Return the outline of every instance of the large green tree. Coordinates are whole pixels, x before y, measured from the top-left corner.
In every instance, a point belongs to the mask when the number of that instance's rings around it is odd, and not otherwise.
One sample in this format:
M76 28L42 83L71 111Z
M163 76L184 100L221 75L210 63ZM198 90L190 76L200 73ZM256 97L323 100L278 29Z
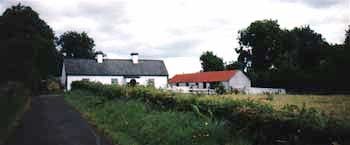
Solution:
M315 90L327 87L327 81L330 85L328 75L333 75L335 69L331 70L328 68L334 68L332 61L337 59L332 60L332 56L336 53L324 39L321 34L317 33L308 26L297 27L291 30L280 29L277 21L271 20L260 20L252 23L245 29L239 31L239 41L240 47L236 51L239 55L237 61L243 64L244 68L248 68L247 73L251 78L253 85L265 87L274 87L297 88L307 90ZM251 62L251 66L247 65Z
M58 75L59 54L55 48L54 39L54 33L48 24L40 18L38 13L33 10L30 7L19 4L6 9L0 18L0 48L1 52L0 54L2 70L2 81L11 80L17 80L29 82L35 84L42 79L44 79L51 75Z
M240 54L238 62L244 63L251 62L251 67L256 71L265 71L269 69L273 64L274 59L281 46L281 31L282 31L279 27L279 25L276 20L259 20L252 23L245 29L239 31L239 36L238 40L241 47L235 51Z
M224 63L222 58L219 57L214 54L210 51L207 51L203 53L200 57L200 59L203 71L205 72L210 71L221 71L225 69Z
M90 37L84 32L80 33L73 31L68 31L61 35L58 40L57 43L61 48L61 53L65 53L66 54L66 58L94 58L96 53L94 49L95 43L94 45L94 40Z

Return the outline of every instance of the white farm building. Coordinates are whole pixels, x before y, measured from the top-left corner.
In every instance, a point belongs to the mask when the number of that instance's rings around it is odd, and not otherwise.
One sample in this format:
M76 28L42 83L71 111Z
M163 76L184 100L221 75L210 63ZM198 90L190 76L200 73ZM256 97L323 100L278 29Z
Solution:
M162 60L150 60L138 59L138 53L131 53L131 59L103 59L102 54L98 54L96 59L64 59L62 70L61 82L67 90L71 90L71 84L73 81L86 80L100 82L104 84L115 84L124 85L132 82L141 85L152 85L157 88L166 88L168 84L168 72L164 63Z
M169 83L171 87L188 87L192 89L209 89L211 83L221 82L224 86L226 90L241 89L247 88L251 87L251 82L250 80L245 74L238 70L229 70L227 71L218 71L206 72L202 72L187 74L178 74L174 76L174 77L170 79Z

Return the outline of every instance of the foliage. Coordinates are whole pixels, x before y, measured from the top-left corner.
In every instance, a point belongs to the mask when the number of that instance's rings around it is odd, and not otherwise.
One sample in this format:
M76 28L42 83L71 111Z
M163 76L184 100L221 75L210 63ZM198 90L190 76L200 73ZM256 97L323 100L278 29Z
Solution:
M202 145L224 144L231 141L232 144L237 144L235 140L231 140L231 136L229 130L226 129L226 124L221 121L209 120L211 119L197 117L194 113L190 112L164 111L158 110L154 110L139 100L122 100L104 101L100 99L103 98L77 90L66 94L65 99L76 107L81 111L101 129L113 138L113 143L125 145L152 145L156 144L169 145L176 145L180 144L187 145ZM240 137L239 140L246 140L244 145L249 143L246 138Z
M345 36L344 45L349 48L350 46L350 25L348 25L348 28L345 32Z
M141 87L142 86L130 88L124 86L104 85L99 83L85 82L82 81L78 82L73 82L72 90L82 89L86 91L90 91L95 94L101 96L105 101L113 98L139 100L151 106L151 108L158 110L164 110L192 112L199 112L203 115L209 116L218 120L228 120L232 130L245 130L246 133L253 134L255 140L263 144L272 144L272 142L280 138L287 138L287 141L292 142L294 137L299 138L298 143L313 144L317 138L318 144L326 143L330 137L336 137L343 142L349 142L348 137L350 129L350 126L343 122L331 117L329 117L323 113L311 108L292 106L297 108L293 110L288 109L276 110L270 104L248 99L233 99L217 96L205 96L199 97L194 95L184 94L178 94L162 90L158 90L153 88ZM289 138L289 134L293 136L293 138ZM301 134L298 130L302 130Z
M272 101L274 100L274 95L272 94L267 94L267 100Z
M308 25L294 28L290 30L280 28L277 20L259 20L253 22L246 28L239 31L239 41L240 47L235 49L239 55L237 59L237 63L241 63L246 73L252 81L252 86L267 87L278 87L286 88L291 92L315 92L332 93L336 92L341 93L349 93L350 87L342 85L350 80L348 73L350 73L348 69L344 69L350 62L349 56L350 52L346 47L349 41L349 30L346 31L344 44L335 44L331 45L326 42L322 35L314 31Z
M25 109L25 105L28 103L29 99L28 99L30 94L29 90L25 88L23 84L18 82L8 82L0 85L0 105L1 107L0 112L1 116L0 125L0 144L4 143L4 142L9 134L10 130L13 129L16 122L16 119L18 119Z
M219 83L216 87L215 89L216 93L221 95L225 93L226 91L224 85L221 83Z
M33 10L30 7L19 4L6 9L0 18L0 45L2 52L0 53L1 63L3 74L0 81L14 80L26 82L28 86L32 87L32 89L37 90L40 79L45 79L51 75L55 76L59 75L60 56L55 47L54 40L54 33L47 23L40 18L38 13Z
M244 59L249 59L251 60L247 60L252 62L252 67L254 70L261 71L267 70L273 63L277 51L280 49L281 45L279 40L280 40L281 29L279 28L279 24L274 20L265 20L259 21L259 20L252 23L251 23L249 27L243 30L239 31L239 43L241 47L239 51L243 51L243 46L246 47L251 48L251 57L247 57ZM248 63L246 62L242 62L242 60L241 59L241 63Z
M243 71L245 67L244 68L244 64L237 61L233 62L228 63L230 64L225 65L225 69L228 70L239 70Z
M53 79L49 79L47 82L47 90L52 93L57 93L61 91L59 82Z
M200 59L203 71L205 72L210 71L221 71L225 69L224 63L222 58L220 58L214 54L210 51L207 51L203 53L200 57Z
M66 56L64 57L71 58L94 58L96 53L94 49L92 48L95 46L94 41L91 37L88 36L86 32L79 33L74 31L70 31L63 33L59 38L57 42L57 43L61 48L61 53L66 53Z

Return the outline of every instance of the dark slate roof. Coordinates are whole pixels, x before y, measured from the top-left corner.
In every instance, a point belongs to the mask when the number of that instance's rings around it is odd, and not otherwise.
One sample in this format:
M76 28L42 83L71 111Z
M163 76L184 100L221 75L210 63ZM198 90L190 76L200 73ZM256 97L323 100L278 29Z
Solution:
M64 59L65 70L67 75L83 75L106 76L114 75L119 76L168 76L168 72L164 63L162 60L139 60L139 64L133 64L131 59L103 59L103 63L99 63L94 59Z

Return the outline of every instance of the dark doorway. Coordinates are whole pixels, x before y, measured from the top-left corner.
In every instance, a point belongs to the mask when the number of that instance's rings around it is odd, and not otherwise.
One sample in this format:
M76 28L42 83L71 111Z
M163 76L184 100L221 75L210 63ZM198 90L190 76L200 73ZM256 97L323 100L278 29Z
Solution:
M129 85L133 87L136 86L137 83L135 79L131 79L129 83Z

